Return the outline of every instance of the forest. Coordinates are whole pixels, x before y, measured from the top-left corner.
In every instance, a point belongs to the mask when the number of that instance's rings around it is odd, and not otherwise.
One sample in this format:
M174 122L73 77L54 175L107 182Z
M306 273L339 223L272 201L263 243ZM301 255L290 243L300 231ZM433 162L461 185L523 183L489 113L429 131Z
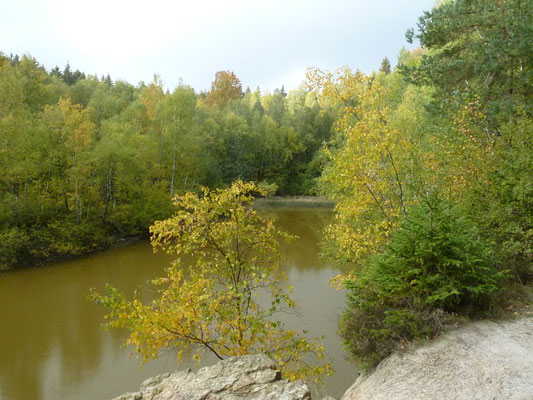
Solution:
M533 8L531 1L513 0L443 1L419 18L417 27L406 32L406 41L420 44L413 50L402 49L394 66L385 58L377 71L367 74L344 66L333 73L309 67L304 87L286 93L283 87L269 94L245 89L232 71L217 71L209 91L200 93L183 83L170 93L156 75L151 83L134 85L63 68L46 69L30 56L0 55L0 269L39 264L104 248L120 239L148 234L149 226L173 214L172 198L184 198L193 205L202 202L191 193L230 187L235 181L255 181L258 193L286 195L324 195L335 200L335 223L327 227L323 256L354 265L355 274L336 276L335 282L348 290L347 307L340 321L341 334L350 355L370 367L405 342L418 337L431 337L457 322L457 315L477 317L502 309L523 296L525 285L533 279ZM120 307L127 307L125 300L114 298Z
M273 194L314 194L322 166L320 148L331 136L333 115L322 110L309 90L302 88L287 94L282 87L271 94L243 88L235 74L228 71L218 71L208 93L197 93L184 83L171 92L165 89L156 75L152 83L135 86L123 81L113 82L110 76L100 78L71 70L70 65L48 71L33 58L0 55L0 128L2 144L0 150L0 229L0 270L25 265L33 265L70 257L107 247L121 238L147 236L149 227L154 221L168 217L172 209L171 200L174 195L198 191L203 186L214 188L228 185L238 179L255 181Z

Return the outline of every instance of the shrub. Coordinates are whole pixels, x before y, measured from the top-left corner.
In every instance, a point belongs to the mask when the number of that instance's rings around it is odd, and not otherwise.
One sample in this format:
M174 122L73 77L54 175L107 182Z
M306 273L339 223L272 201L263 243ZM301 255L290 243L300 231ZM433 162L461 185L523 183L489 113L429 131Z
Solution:
M7 270L16 265L25 254L30 240L28 234L24 231L15 227L1 231L0 232L0 271Z
M468 315L490 308L497 293L502 286L506 272L498 271L494 266L492 250L486 241L481 238L475 226L467 219L459 207L432 195L412 209L397 231L392 234L390 242L384 252L371 258L367 267L357 281L347 281L348 303L340 322L341 334L350 353L368 367L373 365L403 343L417 338L431 336L442 330L450 321L452 313Z

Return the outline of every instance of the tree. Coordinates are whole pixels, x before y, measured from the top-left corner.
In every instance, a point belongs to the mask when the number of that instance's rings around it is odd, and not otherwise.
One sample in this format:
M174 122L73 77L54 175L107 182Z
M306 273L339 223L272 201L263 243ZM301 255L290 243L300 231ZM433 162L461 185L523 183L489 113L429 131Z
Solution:
M337 223L328 228L328 234L340 254L346 259L357 262L380 249L398 223L400 217L405 216L408 203L406 188L406 177L413 162L412 146L405 134L394 127L390 122L392 115L391 109L386 105L387 90L371 77L365 76L359 71L353 72L346 68L339 71L337 75L314 70L308 71L308 80L322 104L336 107L340 111L336 126L338 144L327 150L330 160L321 178L323 189L326 193L337 200L336 210L338 214Z
M151 228L153 246L179 256L194 255L195 261L190 264L182 263L178 257L167 270L167 276L153 282L160 287L159 296L147 305L143 304L137 294L133 300L128 300L114 288L108 286L106 296L93 291L91 297L109 308L109 326L125 328L131 333L126 343L134 344L145 360L157 356L160 349L167 347L178 347L178 361L184 350L191 349L196 359L200 359L205 349L220 359L230 356L252 353L264 353L276 360L289 379L312 376L316 379L321 374L330 372L330 366L316 361L311 364L304 362L304 355L311 353L322 359L323 347L300 336L298 332L284 329L282 322L273 320L276 312L293 310L295 305L288 295L284 275L279 269L279 238L292 238L275 228L272 222L262 219L250 206L252 193L260 191L254 184L237 181L229 189L210 191L204 189L202 197L191 193L175 197L176 215L166 220L156 222Z
M196 95L193 89L187 86L180 85L176 88L174 92L161 103L158 109L157 115L160 126L159 132L160 136L160 152L171 150L172 164L172 170L170 182L170 197L173 198L177 184L177 169L184 170L186 173L184 180L186 185L187 175L195 173L195 168L179 168L178 151L180 147L183 159L188 151L189 155L195 154L190 147L186 150L188 139L191 135L191 126L196 104ZM168 137L167 143L163 143L163 133Z
M62 78L62 74L63 75L61 70L57 65L52 69L50 70L50 74L51 76L55 76L59 78Z
M92 188L89 182L91 168L86 159L94 139L95 126L91 119L91 109L84 109L79 105L72 105L69 99L60 99L57 105L45 107L42 114L42 120L49 133L50 146L53 150L49 152L49 171L45 188L45 196L56 197L58 201L65 201L65 210L71 209L71 203L74 203L77 224L81 221L84 209L92 192ZM58 168L56 172L61 178L57 187L53 186L52 164Z
M484 234L493 240L500 267L511 270L516 281L525 282L533 280L533 186L530 181L533 174L533 120L519 111L513 120L503 125L499 129L500 135L490 148L490 153L484 155L490 162L490 169L486 179L480 182L477 187L469 191L470 199L468 206L472 213L484 229Z
M418 84L434 84L445 95L462 93L468 96L481 96L482 103L490 105L490 115L503 111L509 111L516 105L525 101L531 113L531 101L533 77L533 49L531 45L533 38L533 12L530 2L519 0L471 0L467 1L448 1L421 16L418 23L418 32L409 29L406 36L408 40L419 39L421 47L426 50L418 67L400 67L407 77Z
M384 57L381 63L381 65L379 71L385 73L385 74L389 74L391 71L391 66L390 62L387 57Z
M62 75L63 81L69 85L69 86L74 84L75 83L75 79L72 70L71 72L71 68L68 62L67 62Z
M242 85L240 81L236 76L234 72L228 71L218 71L215 75L215 79L211 85L211 89L208 93L205 100L207 104L221 108L224 108L230 100L237 100L241 98L242 94Z
M109 72L106 77L103 81L105 83L109 86L113 86L114 84L112 79L111 78Z
M285 99L286 95L282 94L278 89L276 89L273 96L271 96L271 100L268 105L268 109L266 110L267 114L271 116L273 120L277 122L278 126L281 126L283 117L286 111L286 104Z
M475 224L469 220L459 206L444 200L434 194L430 195L420 203L414 206L407 217L393 234L385 251L372 257L356 279L347 281L348 305L340 321L340 332L346 347L354 358L368 365L373 365L409 340L432 336L440 332L448 321L453 321L454 315L449 312L469 315L492 308L507 275L507 271L498 271L494 264L494 254L487 240L481 237Z

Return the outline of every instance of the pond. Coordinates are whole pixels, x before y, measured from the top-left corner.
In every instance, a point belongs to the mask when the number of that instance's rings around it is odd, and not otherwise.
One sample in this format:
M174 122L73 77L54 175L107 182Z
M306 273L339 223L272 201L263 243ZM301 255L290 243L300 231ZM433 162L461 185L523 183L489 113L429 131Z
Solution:
M114 329L106 331L101 328L105 311L103 307L87 301L85 297L91 287L102 289L107 282L129 295L140 285L145 287L147 281L161 275L171 259L163 253L154 254L149 242L138 242L120 248L116 248L75 260L38 268L24 269L0 274L0 400L45 400L68 399L78 400L109 399L122 393L137 390L144 379L164 372L197 367L185 354L182 364L176 365L176 352L170 351L140 367L140 359L130 355L133 349L121 346L126 337L125 332ZM307 329L310 336L324 336L326 354L332 359L336 374L325 379L325 385L313 390L339 398L356 379L358 372L357 366L347 361L337 333L337 320L344 306L344 294L336 291L328 285L329 278L340 272L338 267L329 265L319 258L319 243L322 238L322 228L331 221L332 213L329 208L289 207L283 206L259 208L264 216L275 219L277 226L299 236L299 239L283 247L283 267L293 288L293 298L297 301L299 316L292 317L287 325L291 328ZM201 365L207 365L217 362L213 357L207 357Z

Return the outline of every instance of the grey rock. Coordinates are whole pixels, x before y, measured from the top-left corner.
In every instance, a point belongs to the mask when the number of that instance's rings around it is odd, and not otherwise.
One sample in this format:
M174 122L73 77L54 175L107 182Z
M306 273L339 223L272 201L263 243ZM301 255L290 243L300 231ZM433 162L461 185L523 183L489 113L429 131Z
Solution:
M141 385L139 392L126 393L113 400L217 400L221 399L234 400L311 400L310 392L307 384L301 381L293 382L282 380L274 362L264 355L248 355L229 358L209 367L202 368L195 373L189 370L170 374L164 374L145 380Z
M372 373L361 375L350 389L343 395L342 400L452 400L486 400L533 400L533 318L529 317L509 322L478 322L450 332L420 347L404 352L394 354L380 363Z

